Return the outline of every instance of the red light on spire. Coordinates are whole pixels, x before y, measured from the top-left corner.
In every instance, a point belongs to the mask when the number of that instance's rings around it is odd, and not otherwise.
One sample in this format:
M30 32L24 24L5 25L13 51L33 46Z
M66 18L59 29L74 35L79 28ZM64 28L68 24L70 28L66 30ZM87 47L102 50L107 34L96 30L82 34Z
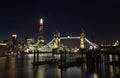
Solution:
M43 19L41 17L40 22L40 26L43 26Z

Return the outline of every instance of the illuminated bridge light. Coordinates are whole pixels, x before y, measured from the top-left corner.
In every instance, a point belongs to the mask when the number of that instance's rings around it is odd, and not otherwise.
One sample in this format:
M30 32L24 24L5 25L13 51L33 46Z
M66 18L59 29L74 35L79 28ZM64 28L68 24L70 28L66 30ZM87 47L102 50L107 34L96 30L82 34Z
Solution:
M70 38L70 36L67 36L67 38Z

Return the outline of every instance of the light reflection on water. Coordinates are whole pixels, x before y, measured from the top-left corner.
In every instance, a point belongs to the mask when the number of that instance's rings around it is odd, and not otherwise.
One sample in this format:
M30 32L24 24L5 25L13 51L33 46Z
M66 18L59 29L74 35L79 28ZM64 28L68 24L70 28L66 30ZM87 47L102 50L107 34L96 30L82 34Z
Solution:
M4 57L0 57L0 78L120 78L120 66L106 66L102 63L103 64L99 64L91 63L90 65L84 64L82 65L84 66L78 66L65 69L59 69L57 65L51 65L47 64L45 65L41 65L36 68L33 68L32 64L31 64L33 61L33 55L27 55L23 56L14 56ZM49 58L52 56L47 57L49 56L40 56L40 61L45 60L46 57Z
M10 61L7 62L9 62L9 66L8 73L9 71L8 76L10 78L16 78L16 59L14 58L10 58Z

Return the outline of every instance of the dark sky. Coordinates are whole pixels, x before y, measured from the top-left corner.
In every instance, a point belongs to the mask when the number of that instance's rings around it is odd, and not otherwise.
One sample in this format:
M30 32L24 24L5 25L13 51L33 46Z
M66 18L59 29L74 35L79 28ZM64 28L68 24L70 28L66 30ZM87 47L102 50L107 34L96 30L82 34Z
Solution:
M80 34L81 30L81 28L84 29L85 32L88 39L96 43L100 44L105 42L110 43L112 43L117 40L120 40L120 2L113 0L109 1L111 0L105 1L106 0L101 1L81 0L83 1L69 0L31 0L33 1L27 0L12 0L8 1L1 1L0 4L0 40L9 39L10 39L11 35L11 34L15 33L18 34L18 39L23 40L27 36L34 37L36 40L38 35L39 29L39 19L42 18L43 18L45 25L44 23L45 38L47 42L53 38L53 34L57 29L61 34L61 36L69 36L67 35L73 36L77 36Z

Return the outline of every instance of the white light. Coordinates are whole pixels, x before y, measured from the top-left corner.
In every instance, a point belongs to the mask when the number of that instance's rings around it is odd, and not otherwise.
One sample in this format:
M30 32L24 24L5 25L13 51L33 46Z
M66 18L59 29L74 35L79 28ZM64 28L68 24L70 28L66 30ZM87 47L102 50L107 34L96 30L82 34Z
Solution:
M70 36L67 36L67 38L70 38Z
M41 17L40 21L40 25L44 24L43 23L43 19Z

